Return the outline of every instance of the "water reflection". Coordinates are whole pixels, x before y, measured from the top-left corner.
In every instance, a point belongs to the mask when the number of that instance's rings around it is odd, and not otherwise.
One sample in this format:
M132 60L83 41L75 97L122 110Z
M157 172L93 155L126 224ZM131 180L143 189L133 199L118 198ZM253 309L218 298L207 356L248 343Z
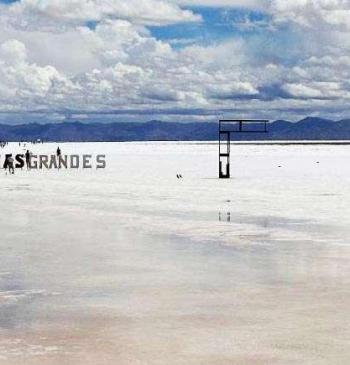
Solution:
M301 194L293 216L283 200L280 210L271 208L267 203L279 189L279 182L270 196L254 195L254 189L234 189L242 196L227 200L233 186L222 187L217 180L203 181L187 179L181 186L168 186L167 180L162 186L158 180L147 182L143 177L122 181L119 172L127 167L117 166L108 176L62 175L61 180L41 174L42 181L32 181L24 174L19 177L23 182L6 183L7 189L0 189L2 205L0 213L1 230L0 251L1 257L0 292L0 365L115 365L199 365L265 365L350 363L349 347L350 265L350 247L347 243L348 231L342 231L329 219L315 219L313 215L298 214L306 194ZM222 232L234 240L232 245L224 245ZM151 162L161 171L158 158ZM24 188L26 183L37 188L30 190ZM206 149L202 163L207 167ZM114 163L126 161L118 156ZM136 157L143 158L145 150ZM166 158L164 168L170 165ZM128 159L134 156L127 151ZM148 158L141 161L147 165Z

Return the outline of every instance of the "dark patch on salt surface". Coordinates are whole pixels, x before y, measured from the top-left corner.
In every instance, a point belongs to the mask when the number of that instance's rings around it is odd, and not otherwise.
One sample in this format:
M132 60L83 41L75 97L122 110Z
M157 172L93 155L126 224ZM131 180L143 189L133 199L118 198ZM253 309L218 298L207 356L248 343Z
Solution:
M219 212L219 216L231 216L231 221L235 223L252 224L264 227L271 227L271 228L279 226L286 226L305 225L305 224L309 225L313 222L311 220L297 219L281 217L273 216L250 216L242 214L229 212Z
M35 300L43 295L43 291L37 290L32 290L25 287L23 282L19 276L9 273L4 273L4 275L0 275L0 329L5 329L7 330L25 326L26 325L34 320L35 316L33 312L32 306Z
M0 290L0 329L9 329L22 328L30 324L36 320L38 308L37 301L42 299L45 295L44 291L40 290L30 290L25 289L21 290L12 290L1 292Z
M8 191L17 191L15 192L22 191L28 191L32 190L30 185L28 184L18 184L18 185L6 187L4 189Z
M320 194L314 194L317 196L332 197L338 196L341 194L329 193L322 193Z
M325 237L333 236L333 234L341 234L341 230L340 227L336 226L321 224L311 220L305 219L296 219L283 217L271 216L251 216L243 215L235 213L227 212L219 212L219 221L228 223L243 224L250 224L265 228L275 228L280 227L287 230L298 232L316 233Z
M0 273L0 294L3 292L23 289L23 287L19 278L8 272L7 272L2 275Z

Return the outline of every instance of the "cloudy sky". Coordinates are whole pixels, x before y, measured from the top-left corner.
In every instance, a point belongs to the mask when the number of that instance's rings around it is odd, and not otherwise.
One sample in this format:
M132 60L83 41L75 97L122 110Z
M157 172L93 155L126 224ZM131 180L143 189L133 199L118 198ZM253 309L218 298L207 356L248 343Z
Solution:
M0 121L17 122L29 121L96 120L148 120L153 119L191 121L196 120L215 120L220 116L295 119L308 115L316 115L338 119L350 116L350 0L27 0L0 0Z

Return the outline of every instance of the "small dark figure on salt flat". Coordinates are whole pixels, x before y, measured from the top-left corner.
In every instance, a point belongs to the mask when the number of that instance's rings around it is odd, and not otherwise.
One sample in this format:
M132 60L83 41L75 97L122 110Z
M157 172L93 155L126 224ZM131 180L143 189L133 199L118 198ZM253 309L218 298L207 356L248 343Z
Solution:
M25 154L26 165L28 170L30 169L31 154L28 149Z
M6 157L5 164L7 167L10 174L14 174L14 160L12 156L12 154L7 156Z

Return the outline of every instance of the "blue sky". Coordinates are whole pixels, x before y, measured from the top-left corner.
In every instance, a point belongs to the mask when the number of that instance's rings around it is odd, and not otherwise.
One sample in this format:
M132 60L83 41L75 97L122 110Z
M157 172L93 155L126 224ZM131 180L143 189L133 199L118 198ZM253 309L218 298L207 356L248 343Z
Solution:
M264 30L264 23L268 23L270 15L260 12L242 8L233 9L210 7L189 7L190 10L197 14L201 15L203 21L198 23L182 24L178 24L160 27L150 27L151 32L156 38L167 41L179 40L183 40L185 43L177 43L182 46L188 44L185 40L192 40L192 43L206 45L223 41L235 37L250 37L255 34L261 34ZM244 27L244 23L249 20L253 23L257 24L255 28Z
M88 120L101 113L101 118L115 118L119 120L146 120L152 118L168 120L215 120L221 116L297 119L307 114L335 118L348 117L350 53L350 5L342 1L282 0L103 0L96 1L78 0L22 0L16 1L0 0L0 112L2 116L18 115L21 120L27 115L40 115L54 121L64 120L69 115Z

